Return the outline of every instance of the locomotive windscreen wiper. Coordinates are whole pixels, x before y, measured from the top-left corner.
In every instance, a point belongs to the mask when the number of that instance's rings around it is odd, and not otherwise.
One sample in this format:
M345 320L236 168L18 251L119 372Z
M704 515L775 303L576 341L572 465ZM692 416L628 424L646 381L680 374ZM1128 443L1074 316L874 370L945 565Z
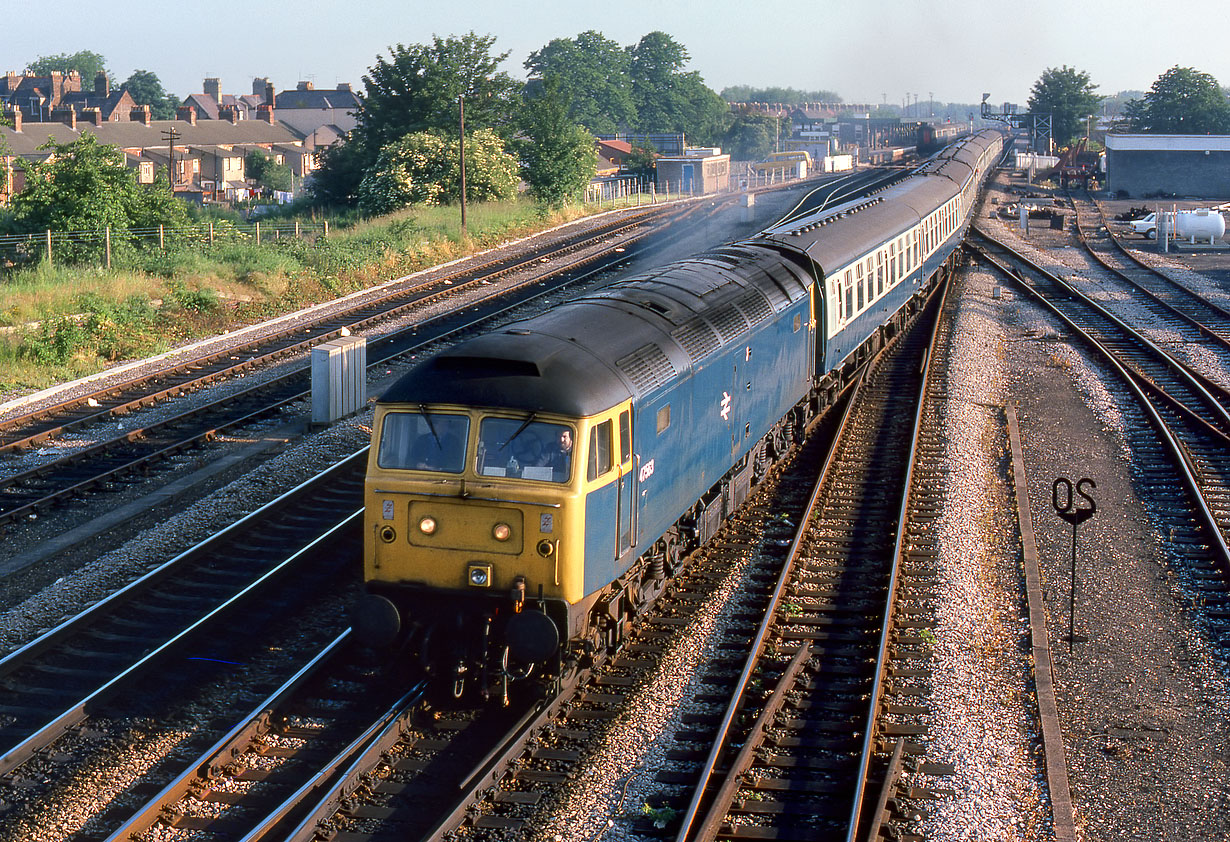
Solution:
M516 431L504 442L500 445L499 450L501 452L527 428L536 418L536 413L532 411L529 415Z
M431 433L439 449L443 450L443 446L433 423L428 413L425 405L420 403L418 408L428 426Z

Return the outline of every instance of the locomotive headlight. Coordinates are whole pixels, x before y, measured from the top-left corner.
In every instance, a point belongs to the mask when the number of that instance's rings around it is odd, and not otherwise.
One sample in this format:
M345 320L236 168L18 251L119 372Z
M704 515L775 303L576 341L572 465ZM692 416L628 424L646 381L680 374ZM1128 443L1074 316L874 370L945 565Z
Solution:
M492 530L492 535L497 541L504 542L508 541L512 533L511 527L505 523L497 523Z
M437 522L433 517L425 516L419 522L418 526L421 532L426 535L431 535L435 533L437 529Z
M476 587L489 587L491 583L492 573L491 565L474 563L469 565L468 569L467 578L470 585Z

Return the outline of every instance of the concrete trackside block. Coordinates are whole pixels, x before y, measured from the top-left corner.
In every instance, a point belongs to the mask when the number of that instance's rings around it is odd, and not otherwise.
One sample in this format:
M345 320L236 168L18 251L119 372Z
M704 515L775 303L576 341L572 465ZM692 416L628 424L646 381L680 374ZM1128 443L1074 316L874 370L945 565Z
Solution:
M351 336L329 341L313 347L311 353L312 421L313 425L324 425L332 423L363 408L366 401L366 337Z

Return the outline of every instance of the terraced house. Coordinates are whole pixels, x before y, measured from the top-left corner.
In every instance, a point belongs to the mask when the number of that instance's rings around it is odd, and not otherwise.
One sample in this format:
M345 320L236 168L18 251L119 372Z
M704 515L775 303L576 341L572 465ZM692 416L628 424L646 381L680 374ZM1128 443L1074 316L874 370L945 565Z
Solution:
M259 149L279 163L286 164L298 180L310 175L316 166L316 151L300 134L276 120L273 107L262 103L256 110L257 119L240 119L237 109L220 109L221 119L199 120L194 106L182 106L175 120L152 120L148 106L130 106L126 120L107 120L101 108L89 107L80 112L67 107L53 112L59 118L53 122L27 122L25 107L9 109L4 115L12 125L0 127L0 146L6 178L0 180L0 200L7 201L9 195L22 189L24 182L21 160L45 160L52 152L39 148L51 140L62 145L73 141L84 132L92 132L100 142L120 148L142 183L152 183L157 173L171 171L175 194L189 200L201 202L232 202L249 198L253 187L246 179L244 156L252 149Z

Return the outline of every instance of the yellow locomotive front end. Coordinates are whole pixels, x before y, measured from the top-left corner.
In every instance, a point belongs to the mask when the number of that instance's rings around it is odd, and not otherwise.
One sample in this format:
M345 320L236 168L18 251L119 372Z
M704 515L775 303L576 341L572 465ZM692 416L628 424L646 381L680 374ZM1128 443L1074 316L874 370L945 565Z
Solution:
M582 596L584 529L574 454L578 433L577 420L525 412L480 409L448 404L419 405L378 403L365 488L364 572L368 592L355 611L354 625L361 638L375 647L399 646L414 654L429 671L447 674L458 696L470 680L483 694L505 685L508 680L558 671L561 641L569 629L569 606Z

